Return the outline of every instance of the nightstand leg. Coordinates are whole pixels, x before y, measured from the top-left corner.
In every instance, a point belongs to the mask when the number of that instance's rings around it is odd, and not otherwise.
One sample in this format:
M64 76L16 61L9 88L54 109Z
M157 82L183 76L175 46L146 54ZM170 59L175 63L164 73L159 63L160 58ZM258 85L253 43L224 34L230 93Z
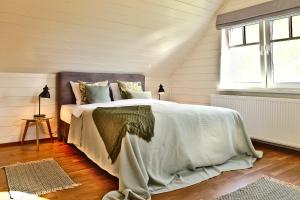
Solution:
M36 125L36 139L37 149L39 152L39 130L40 126L39 128L39 123L37 120Z
M52 143L54 142L53 138L50 124L49 119L46 120L46 121L48 129Z
M29 125L30 122L28 121L26 121L26 123L22 137L21 144L23 145L27 132Z

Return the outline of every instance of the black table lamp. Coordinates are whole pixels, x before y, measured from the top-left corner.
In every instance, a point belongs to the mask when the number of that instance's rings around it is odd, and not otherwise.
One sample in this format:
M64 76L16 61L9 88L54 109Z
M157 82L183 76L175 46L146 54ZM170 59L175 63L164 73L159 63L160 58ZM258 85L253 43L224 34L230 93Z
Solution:
M160 83L158 92L159 96L159 101L162 93L163 95L165 92L165 91L162 84L161 85Z
M36 118L41 117L43 117L47 116L45 114L41 114L40 111L40 107L41 103L40 102L41 98L50 98L49 87L48 89L47 84L43 89L43 90L39 95L39 114L33 116Z

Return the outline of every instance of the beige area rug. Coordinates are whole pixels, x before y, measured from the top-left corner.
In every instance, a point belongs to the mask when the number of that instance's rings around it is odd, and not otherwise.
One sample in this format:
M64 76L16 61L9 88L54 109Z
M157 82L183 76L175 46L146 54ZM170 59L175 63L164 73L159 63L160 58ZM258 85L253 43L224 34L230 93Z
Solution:
M263 177L253 183L250 184L236 191L217 198L217 200L300 200L300 188L296 186L268 177Z
M49 158L51 159L47 159L29 162L23 163L19 163L4 167L5 172L7 179L10 194L11 198L18 199L20 198L20 194L26 194L40 195L60 190L72 188L81 185L75 183L53 158Z

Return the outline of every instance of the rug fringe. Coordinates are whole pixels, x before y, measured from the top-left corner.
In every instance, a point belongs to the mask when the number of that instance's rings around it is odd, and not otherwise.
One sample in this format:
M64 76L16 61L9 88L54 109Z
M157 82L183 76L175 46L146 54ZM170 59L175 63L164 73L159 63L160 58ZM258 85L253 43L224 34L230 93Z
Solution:
M1 166L0 169L8 167L12 167L20 165L24 165L28 164L37 163L44 161L48 161L52 160L50 161L54 160L55 162L55 159L53 158L44 158L46 159L36 160L25 162L19 162L9 165Z
M75 183L73 184L68 186L64 186L55 188L48 190L43 191L35 193L34 194L39 196L42 195L47 194L53 192L61 191L62 190L74 188L81 185L80 183Z
M261 178L265 178L277 183L287 186L287 187L295 189L300 190L300 187L290 183L280 180L276 179L272 177L266 176L265 175Z

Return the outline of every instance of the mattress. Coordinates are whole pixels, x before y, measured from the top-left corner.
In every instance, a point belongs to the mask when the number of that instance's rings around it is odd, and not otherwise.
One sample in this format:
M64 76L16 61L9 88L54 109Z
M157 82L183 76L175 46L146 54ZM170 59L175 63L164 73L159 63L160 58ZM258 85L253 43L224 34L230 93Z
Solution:
M63 105L61 106L60 115L60 119L65 122L69 124L71 123L71 119L72 115L74 109L78 107L76 104L69 104L67 105Z
M107 107L122 106L140 104L148 104L150 103L142 99L137 99L135 100L130 101L126 100L121 100L104 103L85 104L83 105L69 104L63 105L61 106L60 115L60 119L65 122L69 124L71 124L71 119L72 115L78 118L84 111L92 110L98 107Z

